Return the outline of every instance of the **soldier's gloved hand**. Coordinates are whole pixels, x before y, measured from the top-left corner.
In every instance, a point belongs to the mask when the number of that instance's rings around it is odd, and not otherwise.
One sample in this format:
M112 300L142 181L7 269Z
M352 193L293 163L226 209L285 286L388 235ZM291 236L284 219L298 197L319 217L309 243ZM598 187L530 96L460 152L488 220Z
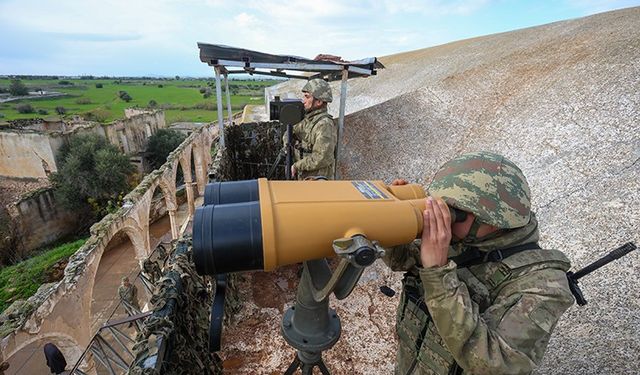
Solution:
M423 230L421 240L420 258L424 268L435 267L440 267L446 265L448 261L448 251L451 239L452 238L450 212L445 202L441 199L435 199L429 196L426 200L426 207L423 213Z

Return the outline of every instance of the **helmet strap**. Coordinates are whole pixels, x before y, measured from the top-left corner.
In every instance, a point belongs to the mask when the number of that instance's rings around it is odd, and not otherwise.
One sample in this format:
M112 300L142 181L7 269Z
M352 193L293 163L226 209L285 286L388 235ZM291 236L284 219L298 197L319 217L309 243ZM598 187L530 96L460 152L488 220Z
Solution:
M472 243L477 241L478 239L477 235L479 229L482 224L476 215L467 235L464 239L465 244L466 243Z

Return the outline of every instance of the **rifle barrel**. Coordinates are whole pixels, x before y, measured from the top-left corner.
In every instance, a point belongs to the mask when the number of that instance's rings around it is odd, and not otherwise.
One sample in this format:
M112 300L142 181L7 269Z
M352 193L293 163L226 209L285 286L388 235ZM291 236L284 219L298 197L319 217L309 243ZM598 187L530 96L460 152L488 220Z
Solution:
M623 245L613 250L608 254L599 259L585 267L577 271L572 275L573 279L577 280L584 276L605 265L611 262L624 256L638 247L632 242L628 242Z

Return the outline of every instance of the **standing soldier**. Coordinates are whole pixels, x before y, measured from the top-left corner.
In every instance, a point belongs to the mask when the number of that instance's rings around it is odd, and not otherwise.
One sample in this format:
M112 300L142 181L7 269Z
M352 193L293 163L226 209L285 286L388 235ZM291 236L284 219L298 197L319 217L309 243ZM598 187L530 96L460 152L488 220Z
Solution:
M140 309L137 296L137 288L135 285L131 284L128 277L124 276L121 280L121 284L118 289L118 294L122 301L129 316L135 315L140 313Z
M314 176L322 176L333 179L335 159L334 153L337 141L337 130L332 117L327 110L327 104L332 102L332 93L329 84L322 79L312 79L306 83L302 90L305 115L304 119L293 126L292 141L294 145L294 157L295 161L291 167L291 175L301 180ZM286 146L286 133L283 139Z
M538 245L539 236L537 219L531 209L531 195L526 179L519 168L503 156L487 152L477 152L460 156L446 163L435 176L430 186L423 218L423 232L419 242L390 249L383 259L394 271L406 271L401 299L396 318L396 327L399 341L396 374L530 374L541 361L552 332L561 316L574 302L565 275L571 264L562 251L541 249ZM466 220L451 224L450 207L466 212ZM404 185L405 180L396 180L393 184Z

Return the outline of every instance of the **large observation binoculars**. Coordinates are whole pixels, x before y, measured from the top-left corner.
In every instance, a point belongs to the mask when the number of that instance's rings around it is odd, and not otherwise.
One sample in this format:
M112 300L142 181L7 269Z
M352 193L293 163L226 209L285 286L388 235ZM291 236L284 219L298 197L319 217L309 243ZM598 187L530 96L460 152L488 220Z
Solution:
M270 271L280 266L316 259L335 256L332 244L337 239L361 236L374 239L384 248L409 243L422 234L425 192L420 185L412 184L389 186L380 181L271 181L263 178L255 180L211 183L206 186L203 206L196 209L193 227L193 254L197 272L202 275L254 270ZM452 221L462 221L467 216L463 211L451 210Z

